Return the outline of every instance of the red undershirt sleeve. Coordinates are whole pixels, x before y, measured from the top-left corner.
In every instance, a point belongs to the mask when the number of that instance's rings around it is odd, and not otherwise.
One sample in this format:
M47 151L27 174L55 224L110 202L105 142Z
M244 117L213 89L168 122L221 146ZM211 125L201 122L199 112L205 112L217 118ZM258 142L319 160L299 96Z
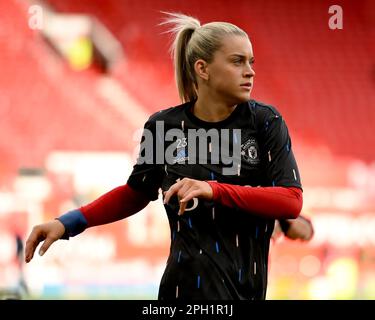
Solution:
M145 195L138 191L136 191L126 184L127 185L120 186L103 195L94 201L87 205L80 207L80 210L86 219L87 221L87 227L90 227L109 223L126 218L138 212L147 206L150 201Z
M233 208L237 207L246 212L266 218L279 219L294 219L298 217L302 209L303 200L302 191L300 188L294 187L253 187L234 185L215 182L217 181L206 181L211 187L213 191L213 201L225 206Z

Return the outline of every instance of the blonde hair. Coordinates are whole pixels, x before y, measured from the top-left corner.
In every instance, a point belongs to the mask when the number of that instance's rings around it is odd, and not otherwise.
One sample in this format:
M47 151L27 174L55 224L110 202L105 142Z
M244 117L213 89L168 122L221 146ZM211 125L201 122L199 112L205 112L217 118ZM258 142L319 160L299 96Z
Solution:
M194 69L194 64L198 59L202 59L208 63L212 62L214 53L221 47L221 42L223 37L229 35L236 35L248 37L247 33L235 25L225 22L212 22L202 25L199 20L193 17L178 13L162 12L169 16L160 25L169 24L173 26L167 32L173 33L174 40L171 46L171 52L173 56L175 76L178 92L182 102L194 101L197 97L197 82Z

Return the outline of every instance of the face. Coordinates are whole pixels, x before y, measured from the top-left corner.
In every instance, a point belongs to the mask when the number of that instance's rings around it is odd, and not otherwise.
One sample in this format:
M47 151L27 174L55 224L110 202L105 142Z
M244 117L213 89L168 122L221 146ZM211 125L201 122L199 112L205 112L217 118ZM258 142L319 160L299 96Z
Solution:
M246 101L250 99L250 94L252 90L255 73L253 69L254 59L252 46L248 38L244 36L227 36L223 39L221 48L214 53L213 61L207 65L208 80L207 83L213 93L229 104L235 104Z

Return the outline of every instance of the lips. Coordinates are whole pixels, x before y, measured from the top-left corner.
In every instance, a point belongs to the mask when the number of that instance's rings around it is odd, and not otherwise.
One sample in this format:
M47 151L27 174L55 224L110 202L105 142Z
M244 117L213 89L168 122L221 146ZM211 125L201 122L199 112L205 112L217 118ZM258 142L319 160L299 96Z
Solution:
M249 88L253 85L249 82L247 83L241 84L241 87L245 87Z

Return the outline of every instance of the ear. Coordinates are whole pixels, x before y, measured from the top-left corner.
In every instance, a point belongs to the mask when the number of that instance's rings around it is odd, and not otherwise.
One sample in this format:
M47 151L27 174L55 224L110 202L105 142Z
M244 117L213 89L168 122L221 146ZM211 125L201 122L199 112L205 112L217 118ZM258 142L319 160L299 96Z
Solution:
M208 63L202 59L198 59L195 63L194 65L194 69L197 76L197 77L202 79L203 80L209 80Z

